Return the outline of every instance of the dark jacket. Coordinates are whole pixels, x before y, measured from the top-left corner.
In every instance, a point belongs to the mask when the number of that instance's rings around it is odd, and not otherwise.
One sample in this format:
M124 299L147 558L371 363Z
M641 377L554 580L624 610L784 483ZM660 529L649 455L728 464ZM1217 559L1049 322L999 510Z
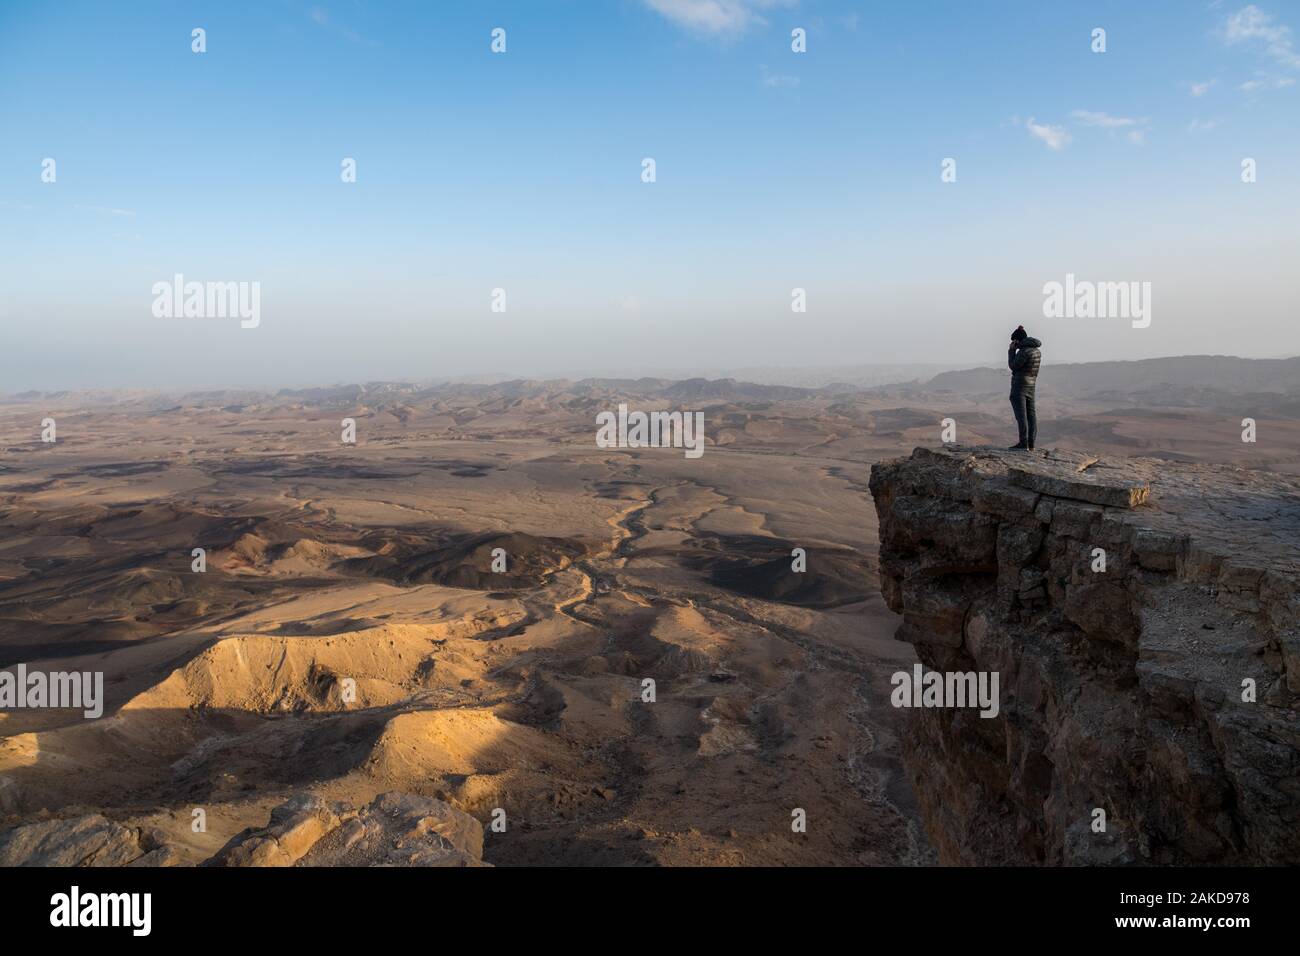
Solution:
M1008 352L1008 366L1012 372L1012 387L1034 388L1041 361L1041 341L1031 336L1022 340L1018 349L1013 347Z

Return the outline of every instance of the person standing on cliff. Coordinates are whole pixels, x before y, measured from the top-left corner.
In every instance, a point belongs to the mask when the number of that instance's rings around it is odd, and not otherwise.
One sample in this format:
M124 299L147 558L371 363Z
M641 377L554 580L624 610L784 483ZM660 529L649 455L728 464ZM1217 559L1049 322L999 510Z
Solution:
M1036 380L1041 361L1041 341L1028 335L1023 326L1018 326L1012 334L1008 352L1008 366L1012 373L1010 400L1018 427L1019 441L1009 450L1034 450L1037 428L1035 401Z

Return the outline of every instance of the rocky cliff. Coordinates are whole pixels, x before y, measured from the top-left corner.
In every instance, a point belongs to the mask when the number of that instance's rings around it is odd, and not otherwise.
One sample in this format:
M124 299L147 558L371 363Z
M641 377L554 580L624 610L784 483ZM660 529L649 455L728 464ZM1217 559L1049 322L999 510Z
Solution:
M1263 472L1144 459L1104 460L1066 453L1018 453L948 446L875 466L870 483L879 518L881 585L887 603L904 618L897 637L914 644L923 672L998 674L999 707L994 718L949 699L900 711L905 759L931 838L945 863L1101 864L1300 863L1300 481Z

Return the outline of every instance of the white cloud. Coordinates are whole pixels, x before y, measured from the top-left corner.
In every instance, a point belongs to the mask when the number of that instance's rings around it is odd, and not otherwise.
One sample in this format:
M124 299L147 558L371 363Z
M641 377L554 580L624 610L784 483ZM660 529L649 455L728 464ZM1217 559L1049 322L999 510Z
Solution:
M794 0L644 0L648 6L675 24L695 33L718 36L737 36L752 26L766 24L766 20L759 11L794 5Z
M770 88L793 88L798 86L800 82L800 77L792 75L769 73L766 66L762 66L762 86Z
M1119 116L1115 116L1104 112L1083 110L1074 110L1070 114L1075 123L1082 127L1103 129L1108 131L1112 136L1122 131L1127 139L1135 145L1144 145L1149 131L1150 119ZM1042 140L1049 149L1059 151L1072 141L1072 134L1066 125L1039 124L1031 117L1023 124L1033 137ZM1018 117L1013 117L1011 122L1015 125L1020 125Z
M326 9L315 7L309 11L309 18L317 25L346 39L351 42L372 47L378 47L378 43L364 37L352 30L335 23Z
M1192 120L1188 127L1188 132L1207 132L1216 128L1220 123L1219 119L1201 120L1199 118Z
M1257 71L1254 79L1239 84L1237 90L1248 93L1254 93L1263 90L1274 90L1292 86L1296 82L1294 78L1265 73L1261 71Z
M1071 115L1084 126L1107 128L1109 129L1147 126L1148 119L1138 119L1127 117L1116 117L1103 112L1096 112L1081 110L1074 110Z
M1224 31L1224 39L1229 45L1243 43L1261 48L1266 55L1286 69L1300 69L1300 55L1295 50L1291 31L1288 26L1276 23L1271 15L1252 4L1229 16Z
M1197 97L1203 96L1209 89L1215 85L1216 80L1201 82L1194 82L1189 84L1190 92L1192 96Z
M137 213L133 210L92 205L74 204L74 208L85 211L89 211L101 214L130 217L134 217Z
M1136 145L1144 145L1150 122L1148 118L1138 118L1112 115L1104 112L1074 110L1070 115L1082 126L1109 130L1113 134L1121 130L1126 130L1126 138Z
M1062 126L1046 124L1036 124L1032 117L1026 121L1026 127L1033 136L1043 141L1051 150L1060 151L1071 139L1070 133Z

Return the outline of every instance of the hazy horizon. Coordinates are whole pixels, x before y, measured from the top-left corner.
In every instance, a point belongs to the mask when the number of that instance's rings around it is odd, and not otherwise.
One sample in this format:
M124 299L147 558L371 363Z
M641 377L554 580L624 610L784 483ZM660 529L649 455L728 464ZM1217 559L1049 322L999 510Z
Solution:
M13 397L27 393L135 392L177 395L192 392L250 391L271 392L388 384L427 387L467 385L494 385L513 381L552 382L574 382L597 379L631 381L640 379L734 381L748 384L816 388L835 384L867 389L926 381L944 372L986 369L1003 370L1000 362L971 363L896 363L849 365L839 364L734 368L700 368L678 369L646 367L604 369L564 369L550 374L468 373L452 376L424 376L339 379L287 377L280 381L219 381L174 385L75 386L0 390L0 397ZM1286 361L1300 359L1300 355L1252 357L1209 353L1200 355L1153 356L1142 359L1097 360L1092 362L1054 364L1061 365L1083 365L1168 359L1214 358L1259 361Z

